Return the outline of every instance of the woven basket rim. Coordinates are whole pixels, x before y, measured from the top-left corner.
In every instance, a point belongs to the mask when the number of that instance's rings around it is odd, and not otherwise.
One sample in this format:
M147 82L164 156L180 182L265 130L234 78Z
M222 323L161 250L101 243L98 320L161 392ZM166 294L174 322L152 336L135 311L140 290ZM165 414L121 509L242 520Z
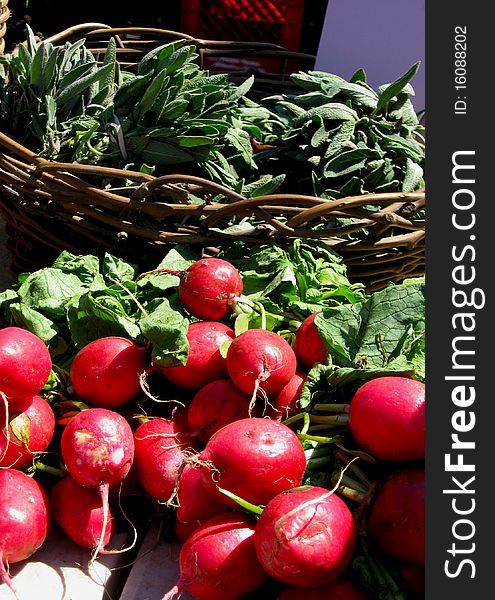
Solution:
M150 193L156 187L169 183L187 183L208 186L214 191L222 194L236 201L257 202L261 199L266 202L271 199L282 202L291 200L310 201L318 200L318 204L312 208L314 213L324 212L326 205L335 208L342 206L358 206L364 203L383 203L425 201L425 187L421 188L413 192L393 192L371 193L349 196L337 199L326 199L313 195L307 194L275 193L250 199L220 184L202 177L178 173L156 176L129 169L112 168L96 165L87 165L75 162L67 162L51 161L40 156L0 130L0 145L34 166L33 177L41 176L45 173L55 172L59 173L76 174L107 177L112 176L116 178L129 179L142 182ZM293 219L292 225L299 224L301 219Z

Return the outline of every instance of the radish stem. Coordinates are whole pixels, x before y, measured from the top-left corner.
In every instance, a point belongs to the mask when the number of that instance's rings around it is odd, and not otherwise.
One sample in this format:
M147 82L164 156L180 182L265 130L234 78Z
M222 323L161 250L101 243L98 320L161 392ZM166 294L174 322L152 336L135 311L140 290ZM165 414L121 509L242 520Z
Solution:
M236 502L240 506L254 514L259 515L263 512L263 508L261 506L253 504L243 499L227 490L217 486L218 491L225 495Z

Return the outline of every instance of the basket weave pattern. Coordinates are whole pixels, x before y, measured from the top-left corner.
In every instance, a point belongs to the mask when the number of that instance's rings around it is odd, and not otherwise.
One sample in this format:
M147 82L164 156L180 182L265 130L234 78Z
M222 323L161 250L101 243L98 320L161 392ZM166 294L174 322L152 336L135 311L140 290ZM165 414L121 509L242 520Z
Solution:
M425 192L370 194L334 200L302 195L274 194L249 199L209 180L180 173L157 177L141 172L69 163L58 163L45 160L0 131L0 210L7 223L14 257L14 268L18 270L35 268L64 249L76 253L110 251L136 262L154 265L172 244L192 244L208 254L237 240L253 245L275 242L281 243L298 238L323 240L344 257L350 279L365 283L370 292L391 282L424 274ZM122 66L136 64L152 44L164 43L164 39L177 34L160 30L113 29L94 25L84 35L97 53L99 42L117 34ZM73 35L81 37L80 28L50 38L56 43ZM225 42L221 47L199 40L204 52L226 49ZM229 52L241 52L239 45L227 47ZM250 43L249 52L261 52ZM263 47L263 52L281 52Z
M10 12L8 6L8 0L0 0L0 54L3 54L5 50L5 39L4 39L6 32L7 26L7 22L10 16Z

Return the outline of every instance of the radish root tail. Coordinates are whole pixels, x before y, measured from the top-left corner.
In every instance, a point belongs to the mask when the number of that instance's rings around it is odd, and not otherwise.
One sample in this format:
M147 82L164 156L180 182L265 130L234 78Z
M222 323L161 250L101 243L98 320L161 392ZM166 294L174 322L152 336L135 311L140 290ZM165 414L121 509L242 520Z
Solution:
M9 574L8 569L8 562L4 561L1 551L0 554L0 580L4 582L9 589L13 594L16 600L20 600L13 585L12 580Z
M103 519L102 528L99 541L92 554L91 558L89 562L89 566L91 566L98 556L102 553L104 545L104 539L109 518L109 483L102 483L98 488L103 508Z

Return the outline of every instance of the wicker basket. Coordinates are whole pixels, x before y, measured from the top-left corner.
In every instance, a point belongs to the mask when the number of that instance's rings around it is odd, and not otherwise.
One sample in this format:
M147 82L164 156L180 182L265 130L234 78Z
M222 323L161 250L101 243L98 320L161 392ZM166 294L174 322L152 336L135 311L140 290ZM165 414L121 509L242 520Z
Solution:
M15 270L30 270L48 263L63 249L76 253L110 251L144 266L155 265L167 249L177 243L193 245L207 254L238 239L249 245L286 242L298 238L323 240L343 256L351 280L365 283L369 292L382 288L389 282L424 274L425 253L424 192L371 194L335 200L328 200L312 196L276 194L253 198L246 198L220 185L204 179L181 173L157 177L139 172L69 163L48 162L0 131L0 210L7 224ZM85 24L51 37L53 43L80 36L83 29L90 48L96 51L110 35L119 35L119 61L128 68L153 46L175 36L190 37L170 31L141 28L113 29L103 25ZM249 43L242 49L238 43L196 41L202 59L213 51L278 54L284 61L289 59L282 49ZM353 218L351 224L337 225L345 217ZM327 227L333 218L337 218L335 226ZM278 80L283 87L284 78Z

